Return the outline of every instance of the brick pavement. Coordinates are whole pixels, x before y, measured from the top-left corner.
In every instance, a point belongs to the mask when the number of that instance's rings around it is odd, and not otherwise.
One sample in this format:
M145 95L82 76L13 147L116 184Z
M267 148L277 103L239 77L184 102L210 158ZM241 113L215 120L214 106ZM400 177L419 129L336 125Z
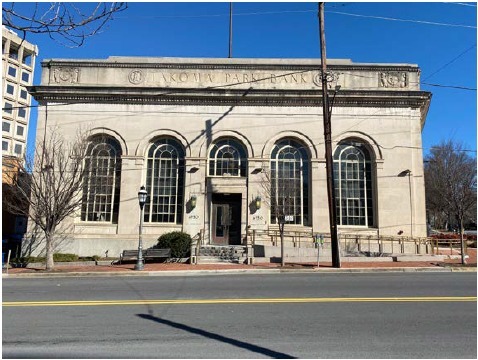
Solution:
M221 271L222 270L236 270L273 269L280 269L280 263L261 263L252 265L238 264L201 264L195 265L180 263L145 263L145 272L170 271L186 271L209 270ZM460 259L447 259L441 262L435 261L389 261L351 262L341 261L341 269L360 269L425 268L461 267ZM126 274L134 272L134 263L117 265L102 265L80 266L59 265L53 270L48 273L86 273L90 272L99 273L110 273L114 272ZM37 268L10 268L8 274L38 274L47 273L42 266ZM286 269L317 269L317 263L286 263ZM476 269L477 259L477 253L476 249L468 249L469 258L467 267ZM333 269L330 262L321 262L319 270Z

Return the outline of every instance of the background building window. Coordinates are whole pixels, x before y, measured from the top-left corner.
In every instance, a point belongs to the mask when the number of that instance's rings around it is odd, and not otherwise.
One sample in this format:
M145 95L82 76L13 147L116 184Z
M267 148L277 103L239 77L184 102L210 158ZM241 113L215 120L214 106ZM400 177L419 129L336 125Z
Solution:
M6 92L8 94L13 96L15 91L15 89L14 85L10 84L7 83Z
M114 139L108 136L99 135L92 138L88 146L87 155L85 158L85 176L83 184L83 191L81 217L82 221L117 223L118 219L121 175L121 148L118 142Z
M10 47L9 54L9 58L14 60L18 60L18 49L16 48Z
M21 144L15 144L14 148L14 152L15 154L20 156L22 155L23 147Z
M22 107L21 107L19 108L18 109L18 116L21 118L26 118L26 109Z
M16 135L19 136L24 136L24 127L20 125L17 125L17 130Z
M209 176L238 176L246 177L247 156L243 146L234 140L232 139L225 139L217 142L212 148L209 154Z
M144 220L148 222L171 223L182 224L182 218L184 191L184 152L183 148L179 142L172 138L160 138L150 145L148 152L147 162L146 189L148 193L148 198L145 207Z
M309 222L309 158L306 150L303 145L294 140L288 139L278 141L275 145L271 154L271 223L277 224L281 216L288 216L291 220L287 220L287 223L308 226Z
M11 66L9 66L8 71L8 75L12 77L16 77L17 71L17 69L15 67Z
M370 156L369 152L363 144L350 142L342 142L337 147L334 153L334 174L337 220L339 225L365 226L370 227L374 226L373 217L373 207L372 174Z
M11 126L9 122L5 121L3 121L2 124L2 131L4 132L8 132L9 134L11 127Z
M24 50L24 52L22 62L24 65L31 66L32 60L32 55Z
M9 150L9 146L8 141L2 141L2 151L7 151Z
M10 114L12 114L13 110L12 109L13 107L11 103L5 102L4 105L4 112Z
M22 72L22 80L23 82L27 82L28 84L29 80L29 75L30 77L29 73L25 72Z
M20 92L20 98L24 99L26 100L28 96L28 92L24 89L21 89Z

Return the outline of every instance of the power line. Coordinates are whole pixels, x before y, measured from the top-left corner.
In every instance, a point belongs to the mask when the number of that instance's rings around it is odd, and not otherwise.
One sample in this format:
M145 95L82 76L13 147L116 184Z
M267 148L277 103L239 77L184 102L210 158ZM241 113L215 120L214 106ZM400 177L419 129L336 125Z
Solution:
M434 75L442 70L464 55L471 50L476 47L476 43L470 47L451 60L441 67L435 71L431 74L427 76L424 80L425 81L432 77Z
M433 25L453 27L458 27L476 29L478 28L476 26L461 24L457 24L443 23L427 21L419 20L403 19L387 17L376 16L368 15L364 15L334 11L327 11L325 12L331 13L350 16L366 18L371 18L383 20L394 21L405 22L425 24L429 25Z
M475 4L462 3L454 2L444 2L444 4L457 5L464 6L473 7L477 7L477 5Z

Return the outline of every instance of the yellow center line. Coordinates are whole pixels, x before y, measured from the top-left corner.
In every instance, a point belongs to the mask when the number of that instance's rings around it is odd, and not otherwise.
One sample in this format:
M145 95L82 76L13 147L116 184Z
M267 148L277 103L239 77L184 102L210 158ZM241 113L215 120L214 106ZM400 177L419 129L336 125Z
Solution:
M152 300L96 300L74 301L28 301L6 302L2 303L3 307L23 307L46 306L98 306L121 305L169 305L192 304L239 304L262 303L323 303L346 302L477 302L477 296L438 296L436 297L403 297L349 298L254 298L232 299L186 299L166 300L162 299Z

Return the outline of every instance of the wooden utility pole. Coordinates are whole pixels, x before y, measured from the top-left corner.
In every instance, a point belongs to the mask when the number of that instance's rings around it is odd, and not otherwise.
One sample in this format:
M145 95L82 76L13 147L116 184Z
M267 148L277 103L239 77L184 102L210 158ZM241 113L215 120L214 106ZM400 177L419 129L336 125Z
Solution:
M229 28L229 52L228 57L231 58L232 58L232 6L233 6L231 1L230 4L230 12L229 21L230 19Z
M331 240L332 260L332 267L341 268L340 260L339 245L337 232L336 209L336 202L334 188L333 163L332 152L331 127L331 110L329 106L329 102L327 86L326 52L324 21L324 4L322 1L319 5L319 22L320 34L321 56L322 100L323 98L323 120L325 144L326 170L327 176L327 186L328 200L329 216Z

